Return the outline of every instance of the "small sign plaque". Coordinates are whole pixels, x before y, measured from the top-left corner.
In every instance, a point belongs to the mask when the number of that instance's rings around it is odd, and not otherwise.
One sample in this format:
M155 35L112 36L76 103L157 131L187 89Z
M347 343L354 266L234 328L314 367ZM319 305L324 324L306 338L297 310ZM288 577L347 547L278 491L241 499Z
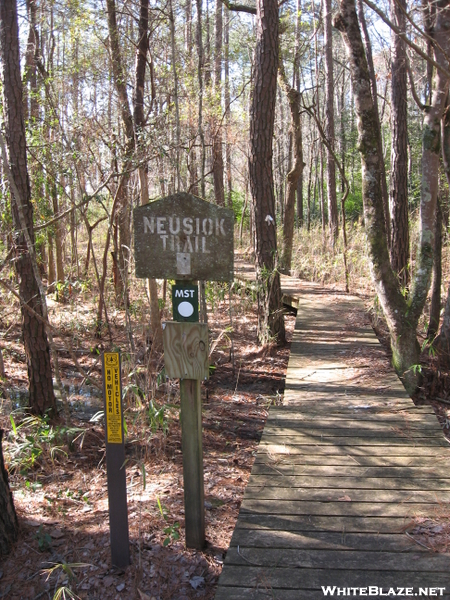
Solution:
M198 322L199 318L198 303L198 285L172 285L172 294L173 316L174 320L178 322Z
M119 353L104 353L104 360L105 393L106 411L107 443L113 443L122 444L122 422L121 399L120 370Z
M111 552L112 564L123 569L130 564L127 502L125 459L125 450L122 415L121 364L119 352L104 352L102 361L105 415L106 427L106 461L109 513Z
M234 252L233 247L234 225L234 214L232 210L216 206L190 194L179 193L133 209L136 276L142 278L217 281L233 281Z

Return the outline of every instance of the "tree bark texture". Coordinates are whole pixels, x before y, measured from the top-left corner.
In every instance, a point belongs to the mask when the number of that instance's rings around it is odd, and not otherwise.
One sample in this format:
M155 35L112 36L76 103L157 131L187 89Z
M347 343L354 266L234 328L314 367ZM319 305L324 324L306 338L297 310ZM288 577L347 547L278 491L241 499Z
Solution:
M202 0L196 0L197 16L196 38L198 59L197 68L198 90L199 97L198 100L198 134L200 139L201 145L200 170L200 188L201 196L204 198L206 194L205 179L206 158L205 139L203 125L203 97L204 81L203 77L204 57L203 39L202 32Z
M301 96L299 92L289 85L281 59L280 60L279 70L280 74L280 82L287 96L291 118L291 124L293 163L292 167L287 175L287 188L285 212L283 226L283 244L281 262L281 271L288 274L291 268L292 259L293 239L295 220L295 208L296 192L298 192L298 182L302 175L304 166L303 159L302 126L301 128L300 104Z
M336 169L335 160L333 152L335 144L334 101L334 86L332 28L331 0L325 0L324 31L325 59L326 83L326 106L325 110L326 122L326 136L332 149L327 149L327 169L326 173L327 181L327 194L328 218L331 237L334 243L338 236L338 215L336 185Z
M36 59L39 49L39 36L37 28L37 0L27 0L26 4L29 23L29 30L25 60L24 83L23 92L24 114L25 119L29 122L35 123L39 116L39 106L37 98L37 72ZM30 88L28 91L28 84Z
M392 268L396 272L403 287L407 287L409 280L408 266L409 260L408 190L408 142L407 119L407 60L405 43L395 32L391 32L391 71L392 75L391 84L391 157L390 202L391 236L390 251ZM405 16L406 6L406 0L391 0L391 21L395 23L402 32L406 30Z
M278 62L278 6L276 0L257 0L257 31L254 74L254 84L250 112L250 137L249 172L254 228L255 233L254 238L257 274L260 290L258 298L259 305L258 336L261 342L265 343L272 337L276 337L279 344L285 342L284 320L282 310L280 278L276 269L277 247L274 185L272 159L273 155L273 141Z
M413 318L418 320L422 311L429 290L433 261L434 231L439 179L439 169L441 146L441 121L445 113L450 81L440 69L436 69L435 80L431 104L425 113L422 141L422 171L420 215L419 245L416 264L415 277L413 282L411 306ZM435 61L443 67L448 67L448 58L450 51L450 3L446 0L440 0L435 3L436 9L436 21L433 31L433 39L437 42L434 49Z
M446 366L450 365L450 285L447 294L446 304L442 323L437 341L437 345L439 349L441 362ZM447 180L447 182L450 186L450 96L448 93L446 101L446 106L441 125L442 154L443 160L444 170Z
M129 102L126 83L127 79L124 70L117 23L115 0L107 0L106 4L107 8L108 26L111 60L114 83L119 101L120 113L124 127L127 141L124 163L122 167L125 172L129 169L132 155L135 148L135 144L133 118ZM131 223L131 209L127 197L127 191L129 175L124 174L120 186L120 201L117 205L119 216L119 239L117 251L120 276L115 279L115 291L117 301L121 304L129 301L124 296L125 285L124 278L127 274L130 242L129 224ZM111 215L111 223L115 216Z
M224 91L225 113L225 141L226 163L227 193L227 206L232 209L232 162L231 153L232 149L231 136L231 111L230 106L231 102L229 57L229 41L230 11L225 7L224 47Z
M27 304L40 316L44 318L39 286L34 273L32 262L25 236L22 230L21 219L17 205L20 203L29 238L34 247L33 214L30 185L27 167L26 142L23 109L22 84L20 72L17 9L16 0L2 0L0 4L0 47L2 62L3 104L6 136L11 174L19 196L15 202L11 202L14 230L14 242L16 250L15 266L19 281L19 290L22 300ZM44 323L22 306L22 331L27 364L29 383L29 405L35 414L44 414L48 409L56 413L56 403L53 388L49 344Z
M340 0L340 11L335 20L335 25L342 33L348 52L358 122L359 146L362 162L363 194L365 224L372 276L390 331L394 365L409 392L414 392L418 382L417 371L414 367L419 362L419 348L416 335L417 327L429 290L433 263L435 218L437 196L440 141L440 123L444 113L449 81L438 69L436 75L436 82L431 105L425 114L423 136L419 247L411 292L408 302L402 295L397 277L390 266L384 224L380 181L376 113L370 90L370 78L356 15L354 0ZM440 0L437 4L437 19L433 34L436 43L435 58L443 67L446 63L445 55L450 49L450 8L448 0Z
M446 101L446 105L443 118L441 124L442 153L443 160L444 170L448 185L450 186L450 96L448 93Z
M11 551L13 543L17 540L18 534L18 521L13 502L13 497L10 490L8 474L4 464L2 444L4 430L0 429L0 555L6 555Z
M442 268L442 231L443 219L440 199L438 197L437 204L435 227L434 257L433 272L431 292L431 303L430 308L429 323L427 331L427 337L431 342L439 330L441 302Z
M358 17L363 31L364 37L365 48L370 79L372 96L375 108L375 116L379 133L377 142L379 155L380 183L383 200L383 206L386 226L386 230L388 238L388 244L390 244L390 225L389 202L389 198L385 165L383 155L383 147L381 133L381 127L378 104L377 80L373 61L372 52L368 30L364 14L363 4L363 0L358 0Z
M371 273L390 331L394 366L409 390L415 389L416 385L415 373L410 369L412 365L417 364L419 355L414 326L412 333L405 316L406 310L406 302L400 291L399 283L390 265L385 224L384 210L380 179L379 130L376 111L372 97L370 76L358 22L354 0L340 0L340 13L335 17L334 26L342 32L348 55L358 123L359 138L358 143L362 164L362 186L365 226L370 261Z
M224 168L222 142L222 117L221 100L222 88L221 84L222 62L222 52L223 24L222 1L216 0L215 11L215 35L214 58L214 93L216 108L215 117L213 125L212 154L213 152L213 173L215 200L217 205L225 206L224 180Z

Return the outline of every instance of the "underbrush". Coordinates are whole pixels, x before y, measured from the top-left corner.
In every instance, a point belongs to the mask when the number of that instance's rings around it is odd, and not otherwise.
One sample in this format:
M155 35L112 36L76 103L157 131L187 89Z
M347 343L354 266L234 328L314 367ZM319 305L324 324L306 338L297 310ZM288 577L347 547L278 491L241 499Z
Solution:
M344 247L341 231L333 247L327 230L324 235L320 223L312 224L309 232L306 228L297 229L294 236L292 274L304 280L318 282L324 284L335 284L345 286ZM347 260L350 292L372 292L373 288L370 278L368 261L365 249L366 247L364 230L359 222L347 224L347 237L348 241Z

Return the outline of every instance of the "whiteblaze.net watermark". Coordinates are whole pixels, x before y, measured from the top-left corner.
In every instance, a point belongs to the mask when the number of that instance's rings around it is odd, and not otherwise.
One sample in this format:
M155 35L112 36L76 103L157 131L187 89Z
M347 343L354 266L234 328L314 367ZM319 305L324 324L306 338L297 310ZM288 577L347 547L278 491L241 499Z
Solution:
M354 596L391 597L439 597L444 595L446 587L421 587L415 588L395 587L385 588L376 586L358 587L321 586L322 590L324 596L331 596L350 597Z

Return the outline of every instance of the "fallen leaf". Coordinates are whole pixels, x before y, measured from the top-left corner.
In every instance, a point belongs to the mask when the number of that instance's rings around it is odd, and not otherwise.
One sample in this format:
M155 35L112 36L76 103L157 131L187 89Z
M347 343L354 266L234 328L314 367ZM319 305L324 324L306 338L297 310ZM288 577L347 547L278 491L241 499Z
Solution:
M189 581L189 582L193 589L197 590L200 587L205 583L205 579L203 577L199 576L193 576Z
M152 600L152 598L147 594L143 592L138 588L138 590L137 590L139 594L140 600Z
M347 496L349 495L345 495L343 496L339 498L338 497L338 501L352 502L351 497Z
M51 537L54 539L59 539L64 536L64 534L61 530L57 529L54 529L49 532Z

